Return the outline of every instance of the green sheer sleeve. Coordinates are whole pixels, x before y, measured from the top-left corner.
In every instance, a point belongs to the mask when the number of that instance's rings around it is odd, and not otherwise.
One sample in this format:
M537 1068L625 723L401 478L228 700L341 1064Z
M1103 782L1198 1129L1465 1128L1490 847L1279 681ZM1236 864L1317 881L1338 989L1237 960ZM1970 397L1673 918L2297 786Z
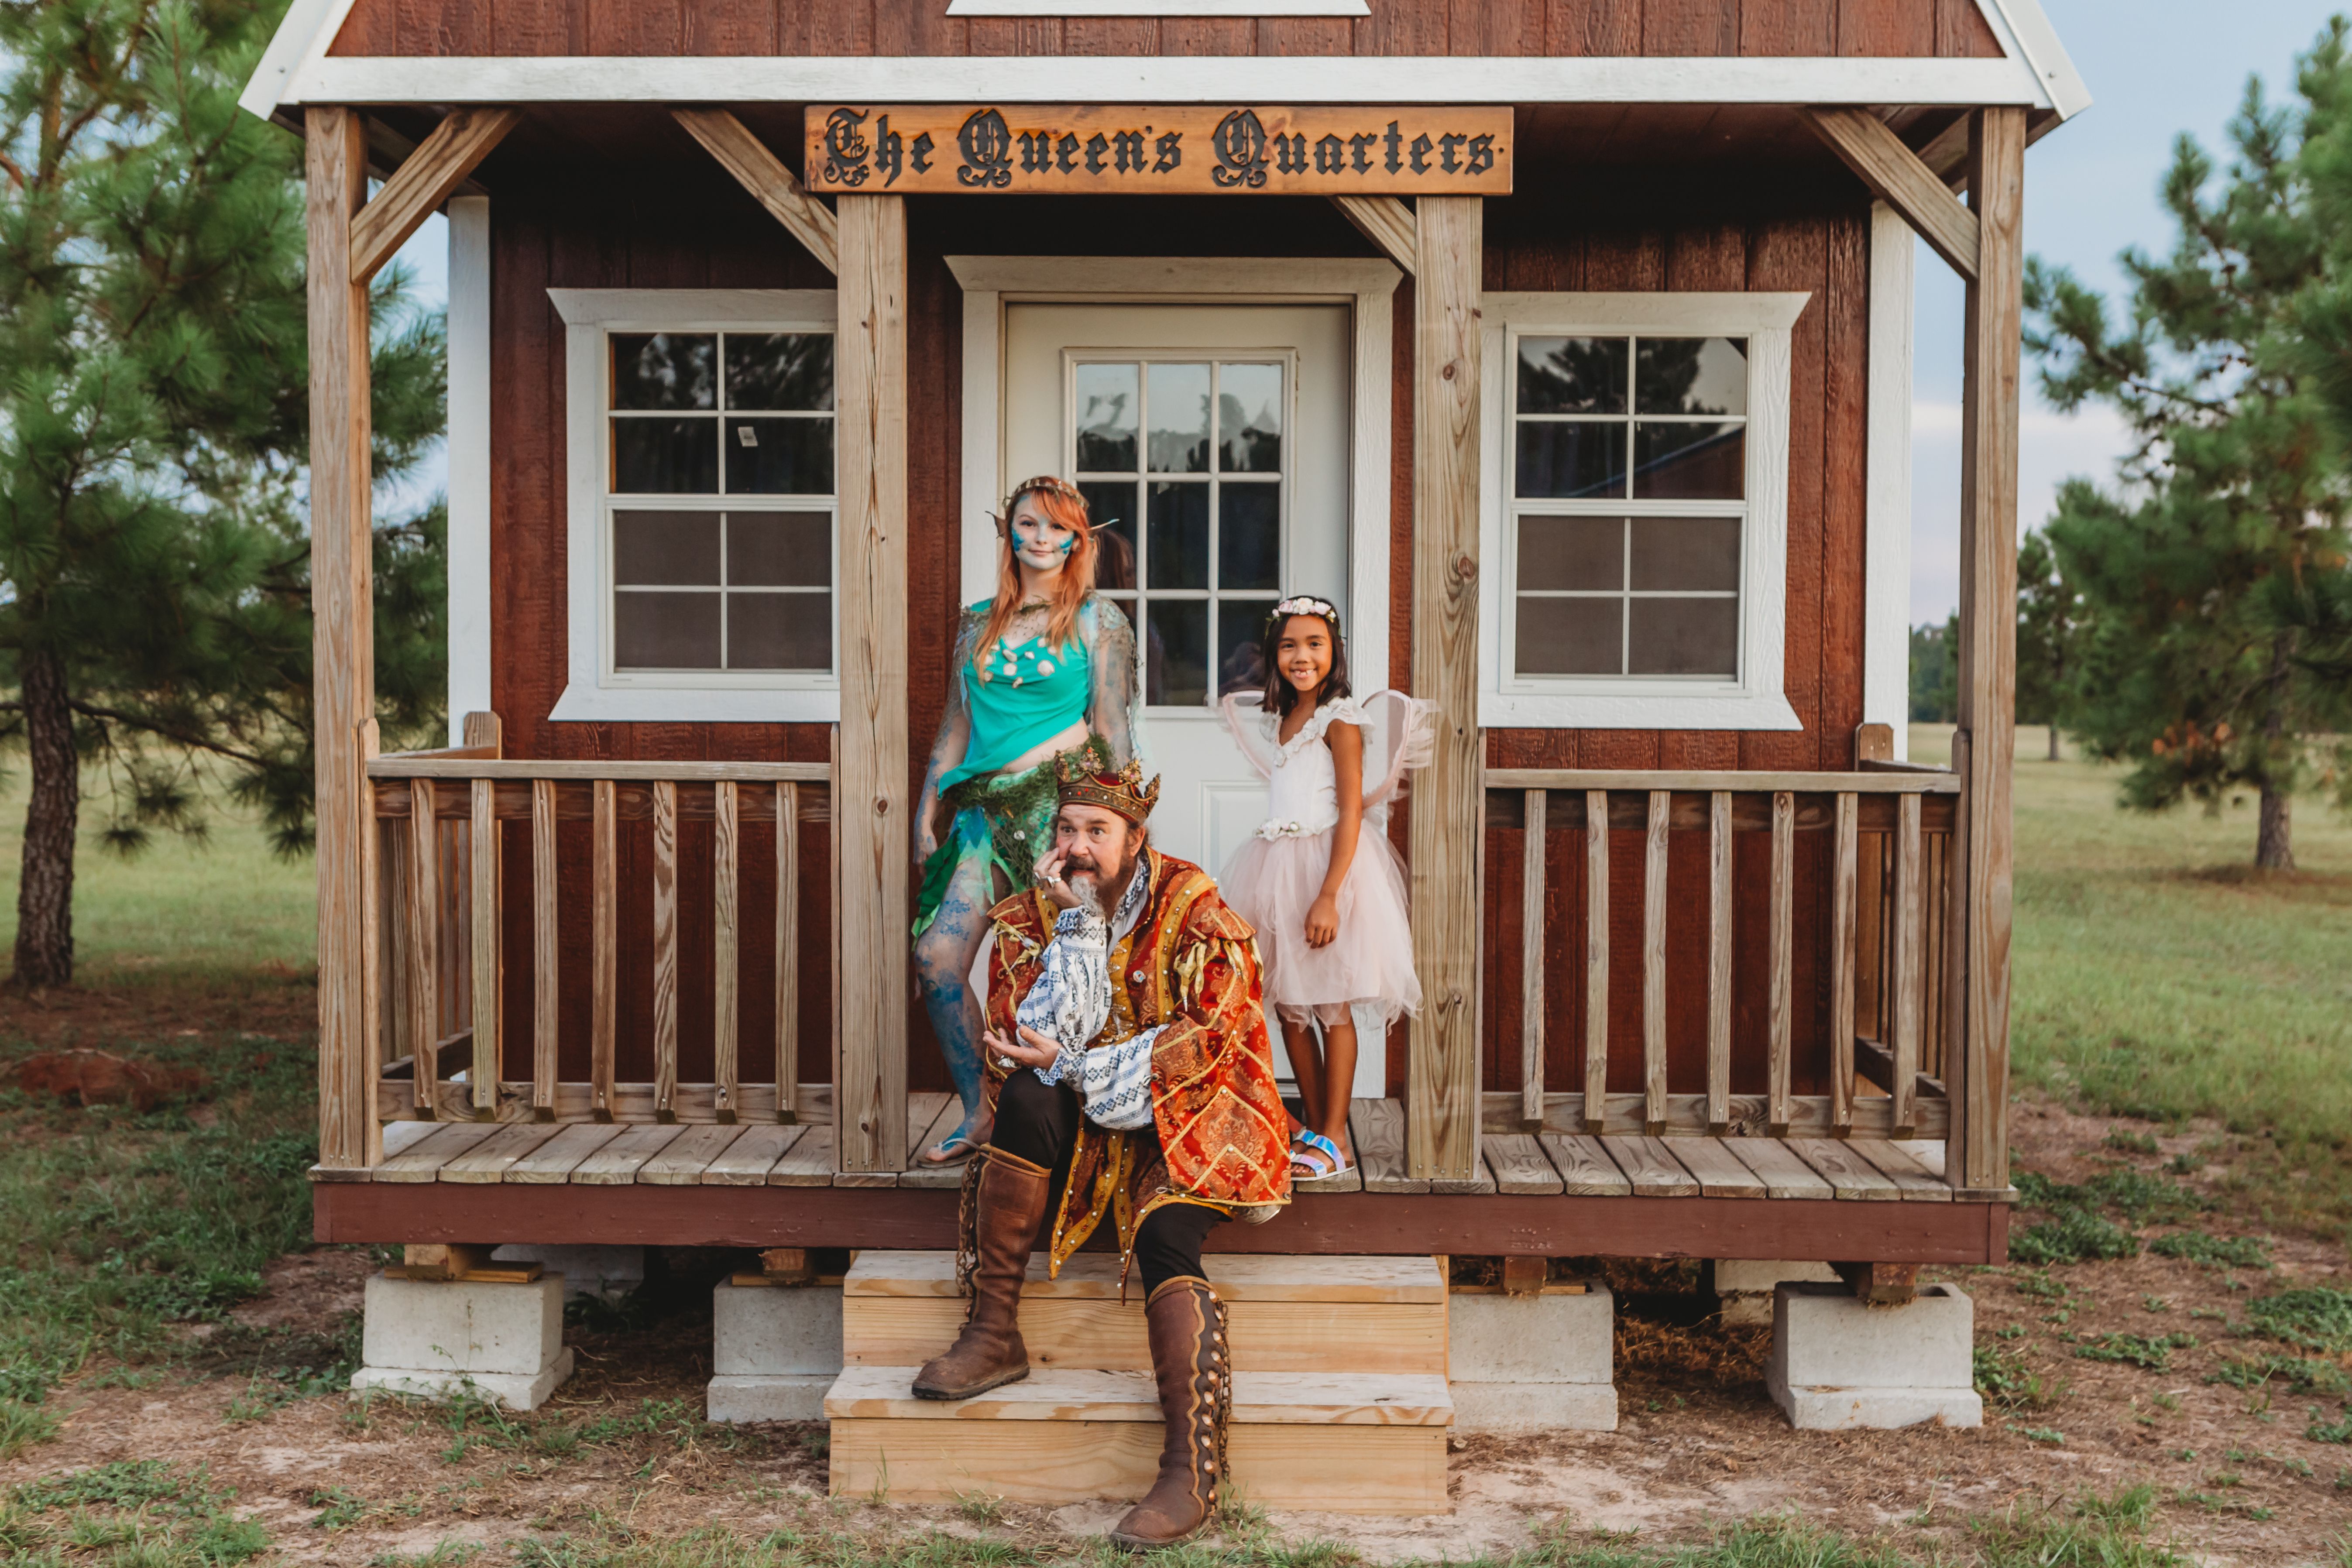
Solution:
M1136 638L1131 623L1115 603L1094 595L1082 611L1088 646L1091 689L1087 721L1089 731L1105 741L1116 767L1144 755L1142 705Z
M984 623L985 605L962 610L949 668L946 697L941 721L936 735L916 812L912 850L917 865L921 865L936 846L937 829L933 822L939 801L939 781L944 773L962 761L971 742L971 716L965 695L966 672L975 658L979 635Z

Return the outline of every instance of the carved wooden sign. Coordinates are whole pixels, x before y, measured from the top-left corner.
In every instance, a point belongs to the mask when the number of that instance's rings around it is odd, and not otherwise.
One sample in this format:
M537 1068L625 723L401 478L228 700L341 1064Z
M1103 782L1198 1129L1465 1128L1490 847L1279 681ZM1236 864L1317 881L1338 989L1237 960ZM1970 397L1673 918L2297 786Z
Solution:
M824 193L1028 194L1506 195L1511 190L1512 110L1507 106L1341 107L1028 105L819 105L805 110L806 188Z

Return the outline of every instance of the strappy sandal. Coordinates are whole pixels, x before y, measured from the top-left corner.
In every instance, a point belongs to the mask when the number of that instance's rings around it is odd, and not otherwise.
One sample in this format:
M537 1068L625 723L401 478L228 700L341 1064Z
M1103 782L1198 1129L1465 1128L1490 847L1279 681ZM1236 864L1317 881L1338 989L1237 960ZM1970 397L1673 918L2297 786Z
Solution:
M1311 1179L1343 1175L1355 1168L1332 1140L1309 1129L1302 1129L1294 1142L1304 1147L1305 1152L1291 1155L1294 1173L1302 1165L1307 1165L1306 1175ZM1312 1163L1318 1156L1328 1164L1320 1165Z
M979 1144L969 1135L961 1132L950 1135L917 1156L920 1167L941 1168L965 1163L979 1152Z

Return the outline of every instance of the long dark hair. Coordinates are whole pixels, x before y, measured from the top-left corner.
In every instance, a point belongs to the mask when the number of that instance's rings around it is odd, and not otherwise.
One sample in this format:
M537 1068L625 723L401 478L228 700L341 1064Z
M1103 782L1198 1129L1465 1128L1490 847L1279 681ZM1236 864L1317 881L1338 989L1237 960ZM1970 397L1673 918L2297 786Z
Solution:
M1328 625L1332 645L1331 667L1316 694L1317 705L1350 696L1345 640L1340 629L1337 607L1328 601L1311 595L1298 595L1282 600L1266 618L1259 647L1266 672L1263 707L1279 717L1286 717L1298 702L1299 693L1282 675L1277 663L1278 645L1290 619L1305 617L1320 618Z

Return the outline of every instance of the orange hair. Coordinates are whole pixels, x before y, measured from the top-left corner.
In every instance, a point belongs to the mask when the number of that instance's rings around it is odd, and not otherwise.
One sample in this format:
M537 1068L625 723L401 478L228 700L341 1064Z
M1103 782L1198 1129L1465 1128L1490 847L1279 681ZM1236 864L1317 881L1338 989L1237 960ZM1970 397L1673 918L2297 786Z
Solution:
M999 639L1022 606L1022 584L1012 537L1012 518L1024 498L1033 499L1041 516L1071 531L1076 539L1050 593L1047 635L1049 645L1059 648L1075 638L1078 609L1095 586L1098 551L1085 500L1076 487L1054 476L1040 476L1024 480L1008 498L1001 522L997 584L979 646L985 650Z

